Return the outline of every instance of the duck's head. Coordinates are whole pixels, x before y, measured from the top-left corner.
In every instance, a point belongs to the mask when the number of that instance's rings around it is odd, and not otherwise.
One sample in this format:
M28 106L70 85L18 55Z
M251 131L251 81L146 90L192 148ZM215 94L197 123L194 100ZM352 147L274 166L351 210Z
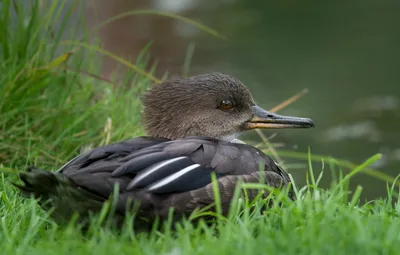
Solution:
M212 73L184 78L177 78L166 81L159 85L155 85L143 96L143 121L148 135L173 139L189 136L205 136L228 140L234 139L242 132L259 128L265 129L272 128L308 128L314 126L313 120L306 118L284 116L269 112L256 105L249 91L243 83L231 76L220 73Z

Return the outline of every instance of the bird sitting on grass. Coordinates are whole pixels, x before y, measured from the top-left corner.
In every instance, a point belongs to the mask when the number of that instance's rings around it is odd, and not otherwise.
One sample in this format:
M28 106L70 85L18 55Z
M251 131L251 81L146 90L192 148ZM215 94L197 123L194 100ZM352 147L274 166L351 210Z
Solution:
M96 148L75 157L55 172L31 168L19 175L23 183L17 186L24 195L39 198L45 210L52 208L52 216L55 221L61 223L69 220L75 212L85 219L89 218L90 212L99 212L106 201L113 196L113 192L118 184L118 193L115 209L115 214L122 217L133 208L133 204L138 205L136 213L139 218L145 218L149 224L157 218L166 219L171 207L177 219L187 216L195 210L205 208L214 202L214 195L211 174L215 172L216 182L219 188L222 212L226 214L232 201L236 185L240 181L247 183L257 183L261 181L272 188L286 187L290 182L289 175L268 156L256 148L249 145L234 142L240 133L260 128L307 128L315 126L311 119L278 115L267 111L256 105L248 89L236 78L220 73L212 73L184 78L174 78L151 88L143 97L143 122L147 135ZM257 189L247 193L250 200L257 196Z

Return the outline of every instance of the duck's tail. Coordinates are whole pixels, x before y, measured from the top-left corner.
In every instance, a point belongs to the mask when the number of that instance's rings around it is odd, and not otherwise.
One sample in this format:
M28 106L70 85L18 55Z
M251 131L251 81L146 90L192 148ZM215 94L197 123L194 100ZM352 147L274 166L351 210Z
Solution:
M66 176L60 173L43 170L33 167L29 167L25 172L19 173L19 176L22 181L22 184L13 183L14 186L18 188L23 196L28 197L32 197L39 199L39 203L42 208L47 211L51 211L52 218L58 223L64 223L76 213L81 217L87 217L90 211L99 211L104 204L105 199L81 188L76 185Z
M48 171L40 169L33 167L28 167L25 172L20 172L19 176L23 183L19 184L13 183L14 186L18 188L23 196L28 197L34 196L36 199L40 198L46 200L50 198L51 194L54 194L58 187L63 186L67 186L72 185L66 177L53 172Z

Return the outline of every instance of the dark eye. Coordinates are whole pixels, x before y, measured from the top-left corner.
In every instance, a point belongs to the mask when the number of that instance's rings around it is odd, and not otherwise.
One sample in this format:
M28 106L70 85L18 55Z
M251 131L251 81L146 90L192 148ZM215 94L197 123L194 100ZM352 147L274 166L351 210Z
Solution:
M220 102L219 107L221 110L228 111L232 109L233 109L233 103L231 101L227 100L224 100Z

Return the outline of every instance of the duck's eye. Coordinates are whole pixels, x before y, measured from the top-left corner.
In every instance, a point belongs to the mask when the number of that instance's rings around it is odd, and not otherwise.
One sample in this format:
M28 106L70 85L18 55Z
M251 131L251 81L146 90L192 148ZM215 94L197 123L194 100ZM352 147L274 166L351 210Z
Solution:
M232 109L233 109L233 103L231 101L227 100L224 100L220 102L219 107L221 110L228 111Z

